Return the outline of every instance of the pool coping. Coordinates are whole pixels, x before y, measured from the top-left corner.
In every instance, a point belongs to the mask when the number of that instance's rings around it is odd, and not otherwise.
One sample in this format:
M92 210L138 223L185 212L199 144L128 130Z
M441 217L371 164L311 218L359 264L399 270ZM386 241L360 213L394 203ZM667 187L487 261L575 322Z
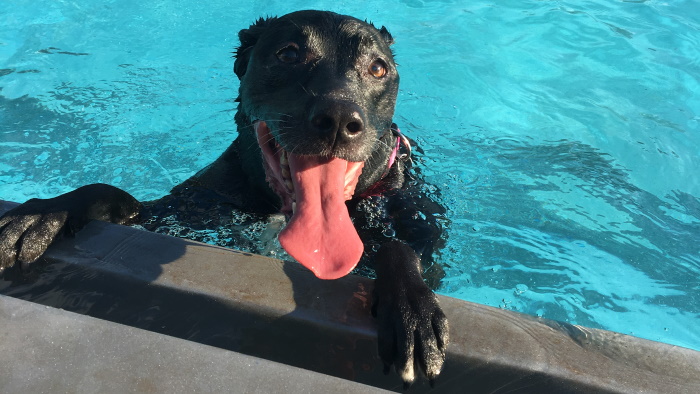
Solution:
M211 392L225 383L261 392L272 387L286 387L295 391L325 392L329 386L344 392L366 392L371 388L402 391L402 385L395 373L384 375L376 350L375 322L369 314L372 280L351 275L334 281L321 281L297 264L102 222L91 222L83 231L52 246L32 273L7 272L0 293L16 298L0 297L0 340L0 386L27 392L39 378L36 373L18 373L8 365L20 365L25 372L40 363L45 387L75 384L97 385L115 381L138 392L144 371L148 371L149 392L166 392L176 370L181 383L203 384L206 371L214 371L221 379L209 379ZM449 320L451 341L444 370L433 389L421 378L408 392L451 392L469 390L473 392L605 392L623 393L700 392L700 352L603 330L580 327L442 296L438 298ZM128 357L140 368L114 368L106 354L124 354L123 349L143 349L143 341L159 345ZM71 297L71 291L100 295L85 304ZM85 335L68 335L76 330L56 328L74 324L82 332L95 332L85 346ZM257 365L248 375L240 373L242 365ZM0 214L15 204L0 201ZM208 354L217 366L198 362ZM279 370L284 379L277 381L268 376ZM76 348L94 357L76 357ZM163 359L144 356L151 354L171 355ZM71 361L52 370L63 359ZM116 335L125 341L108 340Z
M156 333L98 319L6 296L0 295L0 363L0 392L7 393L95 393L138 392L161 393L188 392L257 392L262 393L285 392L303 392L326 393L330 392L359 393L386 391L358 383L307 370ZM313 382L313 390L309 390L309 382Z

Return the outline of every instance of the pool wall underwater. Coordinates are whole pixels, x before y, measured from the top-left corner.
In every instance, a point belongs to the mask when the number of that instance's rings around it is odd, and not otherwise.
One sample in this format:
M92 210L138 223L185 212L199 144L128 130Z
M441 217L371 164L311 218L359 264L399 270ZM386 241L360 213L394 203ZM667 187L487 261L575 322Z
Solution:
M52 246L35 269L23 274L13 270L3 273L0 300L0 392L102 392L111 390L161 392L196 390L210 392L232 391L249 392L340 392L403 391L397 374L384 375L376 350L375 324L369 313L372 281L352 275L335 281L320 281L300 265L103 222L91 222L83 231ZM616 333L572 325L440 296L440 302L449 320L451 339L446 364L434 389L420 378L408 392L524 392L697 393L700 389L700 352ZM16 204L0 201L0 214Z

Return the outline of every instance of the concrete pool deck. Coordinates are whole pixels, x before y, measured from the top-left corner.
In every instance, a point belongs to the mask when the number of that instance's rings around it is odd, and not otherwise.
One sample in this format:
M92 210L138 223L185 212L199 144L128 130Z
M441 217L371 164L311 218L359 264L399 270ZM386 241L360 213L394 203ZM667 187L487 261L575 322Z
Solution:
M369 313L372 280L351 276L334 281L321 281L297 264L101 222L92 222L73 238L62 240L50 248L42 262L26 275L10 269L0 282L0 392L344 392L403 391L397 374L384 375L376 350L375 322ZM451 341L444 370L433 390L423 379L416 382L407 392L529 392L700 393L700 352L602 330L584 328L440 296L440 302L450 322ZM0 201L0 214L15 204Z

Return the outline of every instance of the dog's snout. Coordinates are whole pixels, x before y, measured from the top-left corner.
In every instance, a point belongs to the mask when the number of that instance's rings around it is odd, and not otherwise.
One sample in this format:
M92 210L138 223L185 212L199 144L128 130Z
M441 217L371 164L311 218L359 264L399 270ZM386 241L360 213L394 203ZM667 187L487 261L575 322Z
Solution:
M365 122L363 118L362 111L360 107L353 103L341 102L333 102L316 108L310 120L311 127L320 134L333 138L338 142L348 142L360 136L365 129Z

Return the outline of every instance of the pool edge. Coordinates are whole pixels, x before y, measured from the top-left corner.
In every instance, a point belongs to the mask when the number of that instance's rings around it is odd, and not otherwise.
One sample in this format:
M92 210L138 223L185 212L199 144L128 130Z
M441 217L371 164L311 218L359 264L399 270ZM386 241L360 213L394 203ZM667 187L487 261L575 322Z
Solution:
M117 293L128 287L129 294L119 294L116 299L126 301L135 294L144 299L155 295L174 304L158 313L202 314L202 321L220 324L227 337L198 340L193 333L163 330L139 319L128 320L129 309L156 319L158 314L135 303L125 306L122 318L75 308L79 312L171 336L178 336L232 351L231 357L242 354L390 390L401 390L396 374L384 375L376 353L374 322L368 314L372 282L364 278L350 276L336 281L320 281L298 265L190 241L100 222L92 222L74 238L60 241L48 251L46 257L58 269L41 272L68 290L75 284L69 280L75 270L89 272L100 280L116 284ZM450 322L451 343L445 368L433 392L450 392L468 387L474 392L555 390L559 392L700 392L700 352L602 330L584 328L440 296L440 301ZM37 291L29 282L30 291L19 297L70 310L72 306L60 304L65 301L25 295ZM41 342L47 333L36 327L36 334L26 338L41 349ZM422 379L409 390L415 392L432 391ZM8 365L13 359L11 352L1 351L0 365ZM0 201L0 214L12 204ZM123 379L129 381L129 372L125 370ZM12 380L26 377L12 375Z

